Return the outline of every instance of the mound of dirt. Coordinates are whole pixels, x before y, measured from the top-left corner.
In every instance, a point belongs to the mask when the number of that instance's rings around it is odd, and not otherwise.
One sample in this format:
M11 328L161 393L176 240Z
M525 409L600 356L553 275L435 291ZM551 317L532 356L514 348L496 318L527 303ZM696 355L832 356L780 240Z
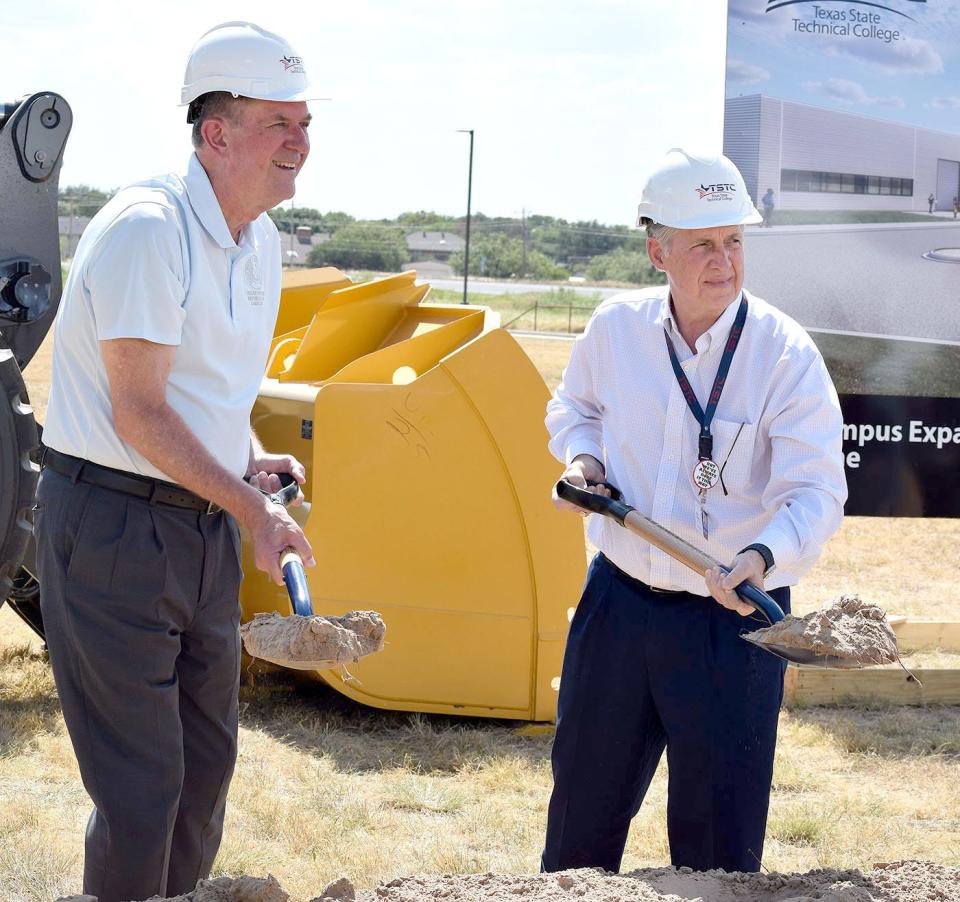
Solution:
M157 895L152 897L145 902L289 902L289 896L280 886L278 882L271 874L264 878L244 876L233 878L225 876L209 880L200 880L193 892L163 899ZM59 898L56 902L97 902L97 897L86 895Z
M256 878L245 876L237 878L221 877L210 880L201 880L193 891L185 895L174 897L163 902L289 902L289 896L280 886L278 882L271 874L265 878ZM146 902L162 902L156 895Z
M464 875L420 875L390 880L371 890L357 891L346 877L334 882L310 902L422 902L436 898L451 902L568 902L579 898L589 902L958 902L960 898L960 869L921 861L902 861L875 865L871 871L823 869L802 874L695 872L688 868L640 869L620 876L597 869L584 869L528 876L486 874ZM264 879L245 877L201 881L193 892L165 900L154 897L146 902L288 902L289 897L271 875ZM96 902L92 897L71 897L57 902Z
M486 875L410 877L392 881L357 895L357 902L412 902L440 898L448 902L569 902L577 898L594 902L780 902L956 902L960 897L960 868L950 868L926 862L903 862L877 866L866 874L858 870L819 870L801 874L747 874L718 871L694 872L686 868L643 869L619 876L598 870L584 869L532 876Z
M896 638L883 610L876 605L864 602L857 595L843 595L837 600L801 617L788 616L776 624L749 633L744 637L765 644L773 644L811 651L816 654L827 655L858 665L875 665L892 663L898 660Z
M361 657L380 651L383 647L386 628L378 613L369 611L353 611L339 617L304 616L294 615L283 617L276 612L255 615L253 620L241 625L240 631L247 654L287 667L302 669L323 669L358 661Z

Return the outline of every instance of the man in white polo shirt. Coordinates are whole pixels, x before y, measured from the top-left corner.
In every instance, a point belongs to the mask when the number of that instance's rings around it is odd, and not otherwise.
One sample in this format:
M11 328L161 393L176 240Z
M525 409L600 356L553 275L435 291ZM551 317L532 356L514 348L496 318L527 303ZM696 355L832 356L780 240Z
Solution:
M732 590L746 579L762 586L789 612L790 588L813 566L825 542L840 524L846 492L841 449L842 420L836 393L815 343L796 322L744 289L743 225L762 221L734 164L725 157L701 159L676 148L667 154L645 181L639 213L651 262L668 277L665 287L626 293L601 304L579 340L546 414L552 452L567 466L562 477L581 487L605 481L621 490L625 502L731 567L728 576L713 570L703 578L607 518L592 517L588 536L598 548L570 628L560 684L557 731L552 754L554 778L542 864L548 872L581 866L618 871L628 832L666 748L669 766L667 822L672 864L701 870L756 871L761 862L784 672L780 660L741 639L740 632L764 625Z
M286 511L257 489L279 487L279 472L304 480L304 467L291 456L265 453L250 428L250 413L262 378L279 303L281 266L278 232L265 212L294 195L296 177L308 154L309 87L301 60L284 39L249 23L230 21L203 35L189 57L182 97L196 148L185 173L151 179L120 191L89 223L74 258L57 321L52 384L35 521L45 632L60 699L85 786L95 805L87 828L83 891L107 902L186 893L208 874L220 842L227 790L236 758L239 651L237 594L241 576L238 520L250 534L257 566L280 582L279 554L291 545L312 565L310 545Z

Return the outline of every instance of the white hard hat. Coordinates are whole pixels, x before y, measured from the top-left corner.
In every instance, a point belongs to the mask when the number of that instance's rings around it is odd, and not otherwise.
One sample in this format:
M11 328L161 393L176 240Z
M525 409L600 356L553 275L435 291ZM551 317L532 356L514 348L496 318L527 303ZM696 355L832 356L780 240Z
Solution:
M285 39L250 22L230 21L216 26L204 34L194 46L188 59L181 95L181 106L187 105L208 92L229 92L235 96L276 101L298 101L320 99L311 92L302 59Z
M728 158L722 155L711 158L696 157L679 148L672 148L646 177L638 210L637 225L644 225L646 220L681 229L694 229L762 222L762 216L753 205L740 172Z

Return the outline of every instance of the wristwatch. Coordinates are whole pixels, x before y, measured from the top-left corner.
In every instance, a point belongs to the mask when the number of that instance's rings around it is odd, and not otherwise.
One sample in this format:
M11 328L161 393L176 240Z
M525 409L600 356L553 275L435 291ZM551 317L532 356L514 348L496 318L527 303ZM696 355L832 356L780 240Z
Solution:
M755 543L749 545L742 549L740 553L750 550L756 551L763 558L765 569L763 575L764 580L774 570L776 565L772 551L766 545L759 543Z

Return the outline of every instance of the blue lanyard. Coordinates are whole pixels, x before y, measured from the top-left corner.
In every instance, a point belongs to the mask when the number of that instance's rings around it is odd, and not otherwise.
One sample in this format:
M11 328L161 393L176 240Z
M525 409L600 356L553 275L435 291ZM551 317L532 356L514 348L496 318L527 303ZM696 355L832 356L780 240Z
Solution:
M720 364L709 396L706 412L701 408L694 391L678 360L673 344L665 328L664 335L673 370L689 408L700 425L698 455L699 460L712 460L713 441L710 428L732 361L743 331L748 307L745 295L741 301L736 318L725 345Z

